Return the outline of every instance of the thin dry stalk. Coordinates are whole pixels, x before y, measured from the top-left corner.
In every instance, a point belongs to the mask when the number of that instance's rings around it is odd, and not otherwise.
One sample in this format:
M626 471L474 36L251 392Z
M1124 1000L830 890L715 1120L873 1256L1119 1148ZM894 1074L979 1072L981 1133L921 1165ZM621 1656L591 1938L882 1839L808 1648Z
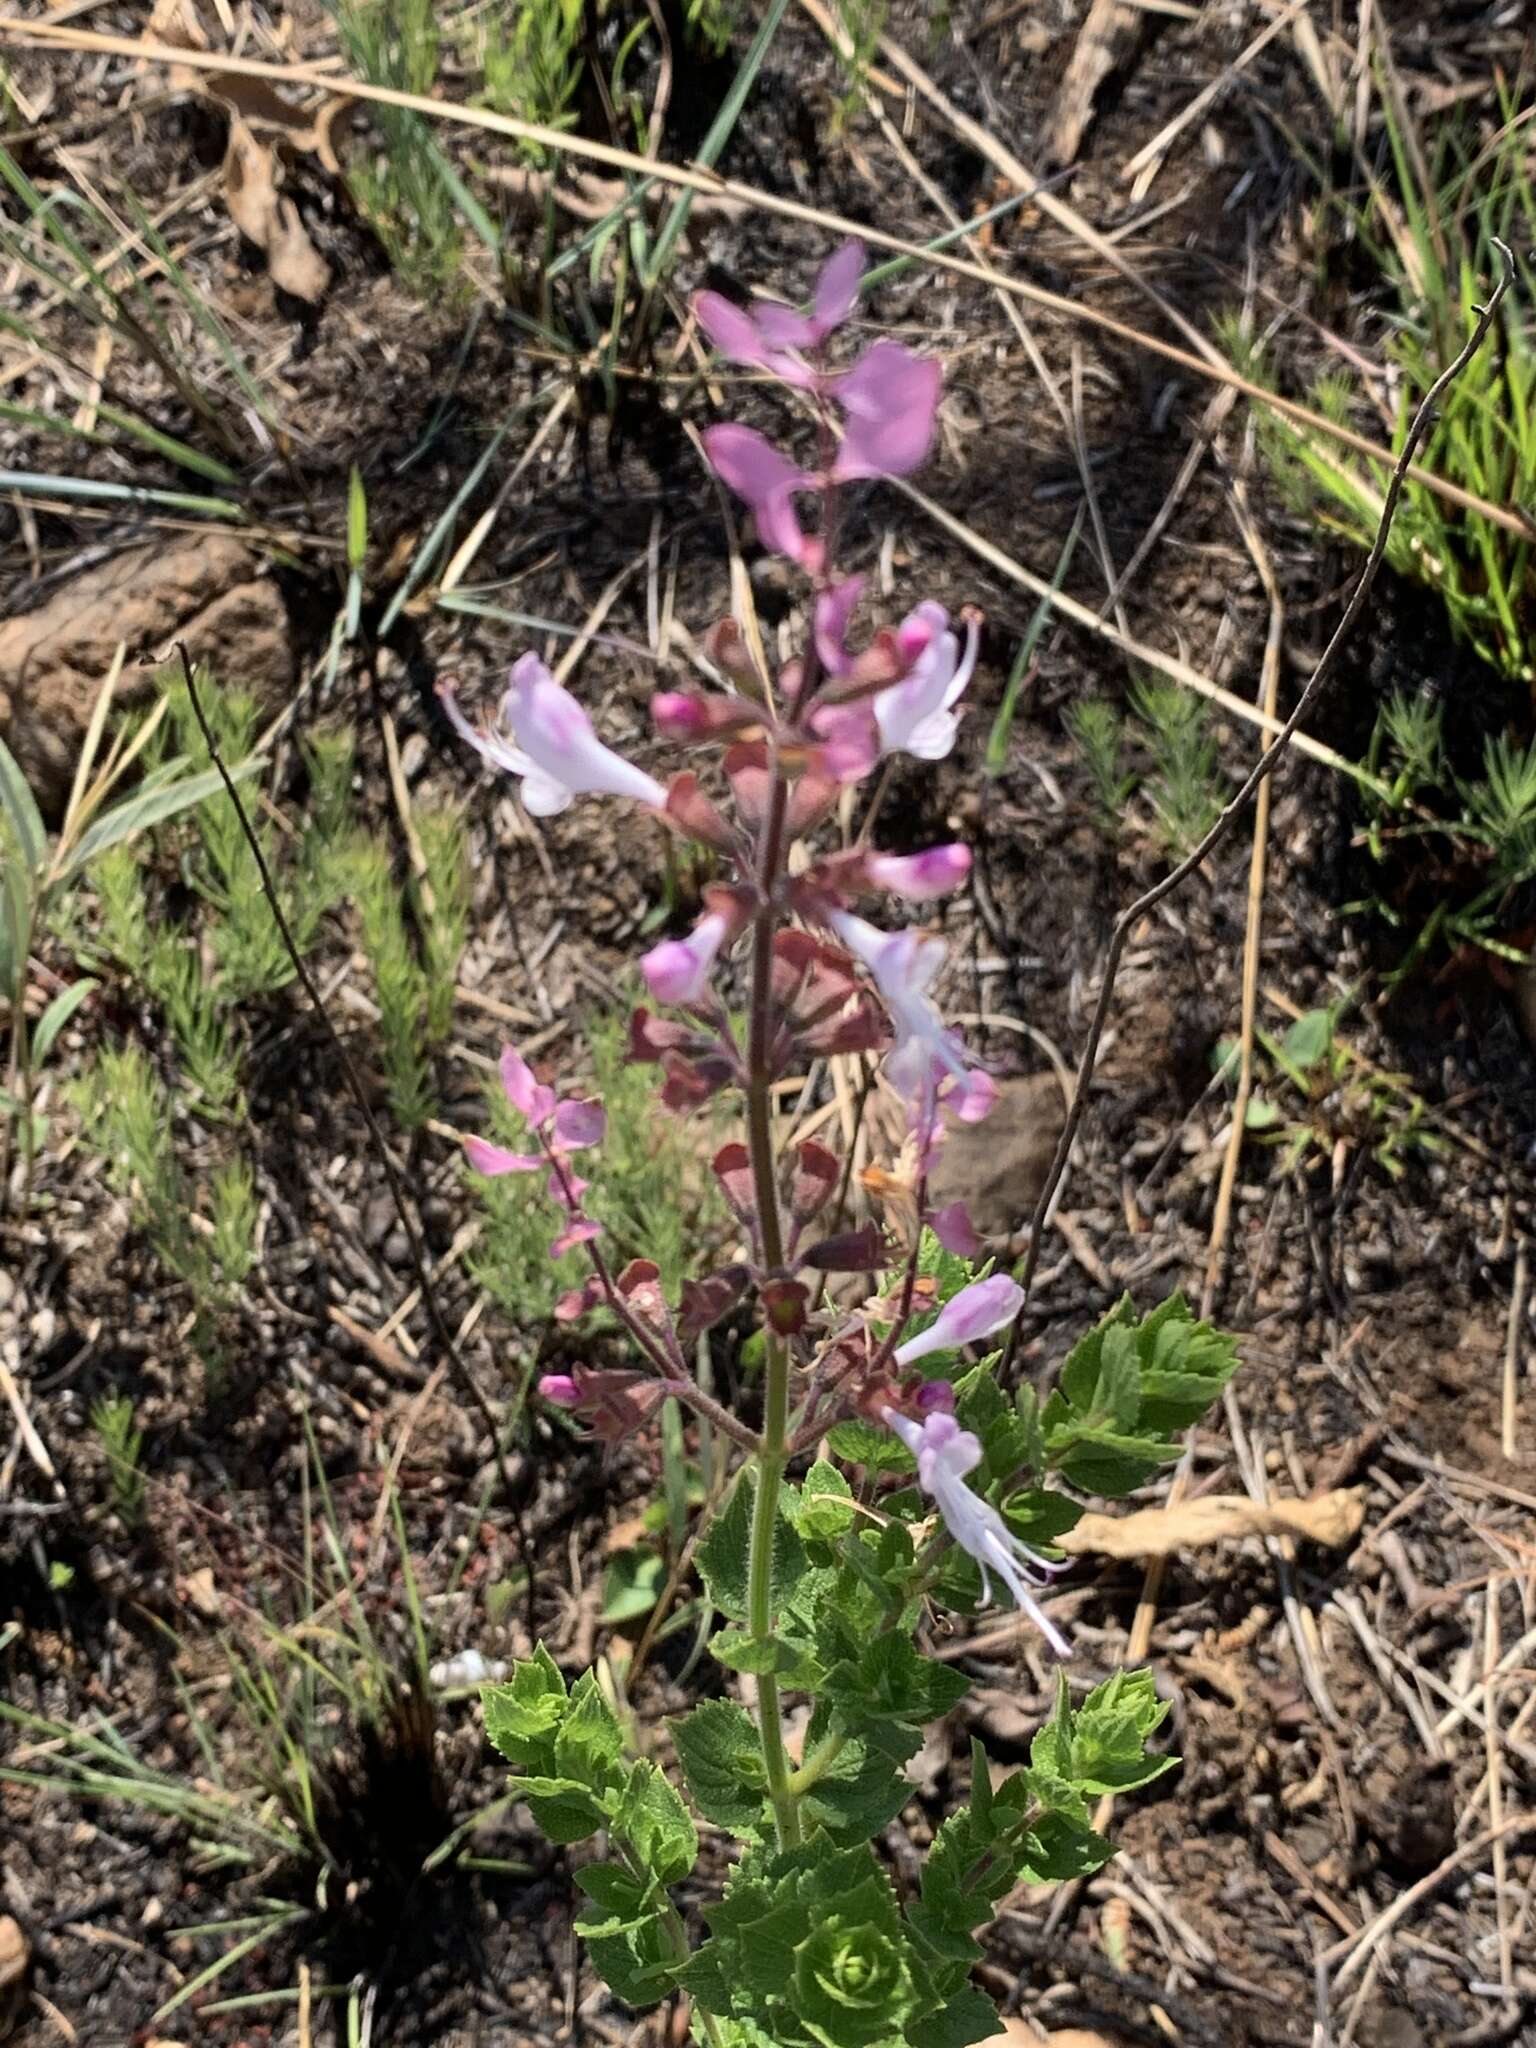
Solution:
M1527 1249L1523 1240L1517 1248L1514 1282L1507 1329L1503 1364L1501 1410L1501 1450L1506 1461L1516 1457L1516 1429L1521 1338L1525 1315L1529 1278Z
M1500 1738L1497 1691L1493 1681L1500 1652L1499 1596L1502 1589L1502 1575L1493 1573L1485 1590L1485 1611L1483 1679L1486 1701L1484 1736L1490 1828L1498 1831L1505 1819L1502 1744ZM1501 1987L1506 2006L1513 2002L1513 1956L1510 1919L1507 1845L1501 1836L1493 1844L1493 1869Z
M1231 1220L1233 1195L1240 1162L1253 1077L1253 1054L1272 786L1266 781L1257 793L1248 886L1239 1029L1239 1067L1230 1132L1222 1166L1210 1236L1201 1305L1201 1318L1208 1318L1217 1292ZM1285 611L1271 559L1248 509L1244 484L1239 480L1233 488L1234 514L1269 601L1269 620L1261 673L1260 694L1263 712L1273 719L1277 706Z

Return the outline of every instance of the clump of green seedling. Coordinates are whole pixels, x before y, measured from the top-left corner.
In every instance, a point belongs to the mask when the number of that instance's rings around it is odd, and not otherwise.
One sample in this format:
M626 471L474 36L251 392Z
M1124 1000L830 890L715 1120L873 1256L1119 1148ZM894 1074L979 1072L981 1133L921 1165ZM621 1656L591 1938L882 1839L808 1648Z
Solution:
M146 1482L142 1464L143 1434L136 1425L134 1403L125 1395L105 1395L93 1404L90 1418L106 1456L113 1503L124 1524L131 1529L137 1526L143 1515Z

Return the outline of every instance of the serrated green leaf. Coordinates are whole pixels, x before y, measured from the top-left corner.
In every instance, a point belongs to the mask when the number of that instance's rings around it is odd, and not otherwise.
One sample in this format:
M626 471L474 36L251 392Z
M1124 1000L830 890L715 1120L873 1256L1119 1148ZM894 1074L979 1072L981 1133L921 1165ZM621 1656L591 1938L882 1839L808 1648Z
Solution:
M707 1820L742 1835L755 1835L762 1831L766 1782L757 1730L746 1710L731 1702L710 1699L669 1724L686 1786L696 1808Z
M606 1823L607 1815L604 1807L595 1794L582 1785L557 1777L531 1776L514 1779L513 1788L525 1799L535 1824L552 1843L563 1846L588 1838Z
M1124 1326L1115 1326L1106 1331L1100 1358L1100 1376L1094 1406L1106 1413L1120 1434L1134 1434L1140 1408L1140 1354L1135 1334Z
M832 2048L867 2048L901 2028L920 2000L902 1934L856 1920L850 1913L834 1913L820 1920L795 1948L791 2002L796 2016L812 2038Z
M844 1725L865 1732L886 1720L904 1723L918 1729L952 1710L969 1690L969 1681L952 1666L920 1656L909 1637L889 1630L868 1643L854 1660L840 1662L827 1673L822 1692Z
M754 1473L744 1468L727 1501L717 1513L694 1559L712 1604L730 1621L744 1622L747 1617L750 1539L755 1491ZM776 1524L773 1551L773 1607L777 1614L806 1569L805 1550L791 1521L789 1503L782 1502Z
M631 2007L644 2008L668 1995L677 1981L678 1960L663 1917L659 1911L637 1927L615 1936L591 1932L585 1924L585 1914L577 1918L577 1929L586 1935L588 1953L593 1965L615 1996Z
M574 1874L577 1886L593 1903L591 1908L584 1909L576 1925L586 1938L631 1933L656 1916L660 1894L655 1884L639 1879L618 1863L600 1862L588 1865Z
M894 1757L872 1739L848 1736L834 1762L802 1797L802 1814L840 1848L859 1846L879 1835L896 1818L913 1797L913 1788L899 1764L916 1750L921 1740L916 1730L904 1732L893 1726L889 1733L900 1754Z
M777 1634L766 1640L755 1639L744 1629L732 1626L718 1631L710 1639L710 1653L726 1668L753 1675L772 1674L786 1678L807 1670L807 1656L804 1646L796 1639Z
M1169 1714L1168 1704L1158 1698L1151 1672L1143 1669L1118 1671L1113 1678L1096 1688L1076 1711L1072 1724L1071 1772L1081 1789L1091 1795L1126 1791L1148 1783L1174 1766L1175 1758L1146 1755L1145 1744Z
M1000 2023L997 2008L987 1996L970 1985L958 1990L938 2011L909 2023L905 2036L908 2048L971 2048L973 2044L997 2039Z
M557 1773L587 1787L600 1796L617 1786L621 1778L624 1750L623 1733L592 1671L584 1672L573 1689L553 1742Z
M835 1455L849 1463L863 1466L873 1471L900 1474L916 1472L916 1460L890 1429L856 1418L835 1424L828 1433L828 1442Z
M553 1763L555 1733L568 1707L566 1683L543 1643L539 1643L532 1658L518 1663L509 1682L483 1688L482 1694L488 1739L508 1761L522 1765Z
M800 1488L798 1514L798 1526L805 1539L830 1542L845 1532L854 1519L851 1488L842 1473L828 1461L818 1460L811 1468Z
M626 1840L646 1870L662 1885L674 1884L691 1870L699 1852L696 1829L679 1794L656 1765L642 1758L631 1765L618 1798L610 1801L611 1828Z

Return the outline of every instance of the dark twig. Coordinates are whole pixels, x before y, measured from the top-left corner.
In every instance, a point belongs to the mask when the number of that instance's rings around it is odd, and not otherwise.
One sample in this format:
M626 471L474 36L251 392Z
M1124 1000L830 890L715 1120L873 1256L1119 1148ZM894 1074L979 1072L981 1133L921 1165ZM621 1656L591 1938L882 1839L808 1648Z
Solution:
M230 799L257 868L261 886L288 957L318 1019L337 1056L345 1078L384 1169L392 1202L407 1239L416 1283L435 1338L456 1379L489 1432L493 1455L497 1456L510 1499L515 1483L492 1405L456 1344L434 1286L425 1248L384 1135L354 1065L296 945L257 834L222 757L203 709L185 643L175 643L190 704L213 764Z
M1030 1242L1020 1277L1026 1305L1041 1253L1045 1223L1086 1113L1088 1091L1112 1001L1119 965L1128 938L1141 919L1187 880L1224 840L1281 759L1303 719L1331 677L1343 645L1365 606L1385 553L1404 481L1441 395L1465 369L1483 343L1516 273L1509 247L1494 238L1505 268L1458 357L1437 377L1416 412L1391 477L1373 546L1346 609L1285 724L1201 841L1170 873L1131 903L1118 919L1110 938L1101 986L1079 1063L1072 1103L1032 1218ZM1010 1329L1003 1365L1004 1374L1011 1367L1019 1339L1024 1305Z

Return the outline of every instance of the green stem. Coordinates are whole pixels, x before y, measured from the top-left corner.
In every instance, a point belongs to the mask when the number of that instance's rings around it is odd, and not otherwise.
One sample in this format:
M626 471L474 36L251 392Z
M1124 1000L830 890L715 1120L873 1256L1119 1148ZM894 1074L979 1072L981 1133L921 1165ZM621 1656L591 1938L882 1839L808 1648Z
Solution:
M773 1644L773 1563L774 1539L783 1475L788 1402L789 1360L784 1341L770 1336L767 1347L767 1383L762 1448L759 1455L749 1563L748 1624L754 1643ZM777 1677L766 1670L756 1678L759 1730L769 1795L774 1811L779 1846L787 1849L801 1840L799 1816L784 1743Z
M776 887L782 852L788 793L777 759L761 849L760 900L754 935L753 985L748 1037L747 1123L763 1270L772 1277L783 1267L783 1244L772 1136L770 1049L773 944L777 923ZM757 1461L756 1490L749 1559L748 1628L754 1643L773 1643L773 1572L774 1538L787 1453L790 1359L785 1340L766 1329L765 1413ZM766 1779L781 1849L798 1844L802 1835L784 1743L777 1677L769 1670L757 1677L758 1722Z
M841 1753L849 1738L848 1731L835 1730L823 1738L798 1770L792 1772L790 1779L791 1792L798 1798L811 1789L826 1775Z

